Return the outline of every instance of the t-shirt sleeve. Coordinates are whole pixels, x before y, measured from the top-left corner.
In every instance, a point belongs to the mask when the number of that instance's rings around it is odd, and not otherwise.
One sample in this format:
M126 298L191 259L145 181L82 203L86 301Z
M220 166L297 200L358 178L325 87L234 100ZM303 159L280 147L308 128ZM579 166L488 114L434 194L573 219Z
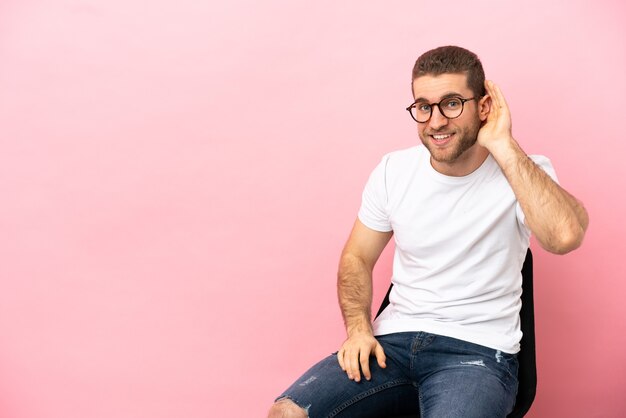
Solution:
M531 155L530 158L542 169L558 184L559 182L557 177L556 172L551 162L547 157L540 155ZM524 225L525 219L525 214L524 214L520 204L517 201L516 207L517 217L520 223Z
M358 214L359 220L366 226L371 229L381 232L388 232L392 230L387 209L388 199L386 181L386 171L389 157L387 154L372 172L367 182L362 195L362 202Z

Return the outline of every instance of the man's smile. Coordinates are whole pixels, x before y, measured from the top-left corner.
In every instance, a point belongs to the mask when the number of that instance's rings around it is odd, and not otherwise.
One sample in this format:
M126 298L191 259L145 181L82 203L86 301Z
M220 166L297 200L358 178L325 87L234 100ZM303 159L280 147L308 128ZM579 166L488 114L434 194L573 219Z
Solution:
M429 135L432 139L435 145L444 145L448 143L452 138L454 135L454 133L448 133L444 134L435 134Z

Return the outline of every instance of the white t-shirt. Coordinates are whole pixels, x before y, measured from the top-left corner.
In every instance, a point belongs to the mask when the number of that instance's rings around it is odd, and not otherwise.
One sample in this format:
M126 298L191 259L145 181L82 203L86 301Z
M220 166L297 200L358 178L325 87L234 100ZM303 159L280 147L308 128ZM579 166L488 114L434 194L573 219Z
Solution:
M393 265L392 288L389 305L373 324L375 335L412 331L423 331L456 338L511 353L518 353L521 334L519 319L521 287L521 268L529 245L530 231L524 224L524 215L506 178L491 155L471 174L461 177L446 176L434 170L430 163L430 152L421 145L385 155L367 182L358 216L363 224L376 231L393 231L396 245ZM556 175L549 160L541 155L530 157L556 181Z

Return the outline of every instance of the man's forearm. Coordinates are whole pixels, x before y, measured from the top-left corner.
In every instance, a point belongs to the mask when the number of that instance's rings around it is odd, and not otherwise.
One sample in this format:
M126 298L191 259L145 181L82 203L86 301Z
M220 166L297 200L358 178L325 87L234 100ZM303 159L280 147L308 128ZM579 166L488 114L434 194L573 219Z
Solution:
M477 139L478 144L486 148L499 164L524 212L526 224L545 249L552 252L562 254L577 248L582 242L588 223L588 216L586 210L577 200L558 185L526 155L512 136L510 113L505 99L498 86L491 81L486 81L485 86L490 100L488 117L479 131Z
M360 258L349 254L343 254L340 261L337 281L338 297L348 337L360 333L372 333L371 318L372 288L372 272Z
M509 142L502 142L490 151L502 169L514 192L524 212L527 224L544 248L551 252L563 254L575 249L581 244L588 222L588 214L580 202L556 183L524 153L515 140L511 138Z

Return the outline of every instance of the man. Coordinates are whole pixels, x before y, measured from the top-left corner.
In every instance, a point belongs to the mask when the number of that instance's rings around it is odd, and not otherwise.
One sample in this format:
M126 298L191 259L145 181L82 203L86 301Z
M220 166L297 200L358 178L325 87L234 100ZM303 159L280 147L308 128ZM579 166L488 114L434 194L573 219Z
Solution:
M301 377L272 406L269 417L382 417L417 411L424 417L505 417L514 406L517 389L517 358L521 336L519 318L521 287L521 268L532 232L545 250L558 254L568 253L581 244L589 219L583 206L557 183L550 161L542 156L527 157L512 135L509 109L499 88L492 81L485 81L482 65L476 55L462 48L450 46L431 50L419 57L412 72L413 103L407 108L415 122L423 145L386 155L368 179L357 219L340 258L338 277L338 295L348 337L336 354L324 359ZM390 304L372 325L371 314L373 266L393 234L396 243Z

